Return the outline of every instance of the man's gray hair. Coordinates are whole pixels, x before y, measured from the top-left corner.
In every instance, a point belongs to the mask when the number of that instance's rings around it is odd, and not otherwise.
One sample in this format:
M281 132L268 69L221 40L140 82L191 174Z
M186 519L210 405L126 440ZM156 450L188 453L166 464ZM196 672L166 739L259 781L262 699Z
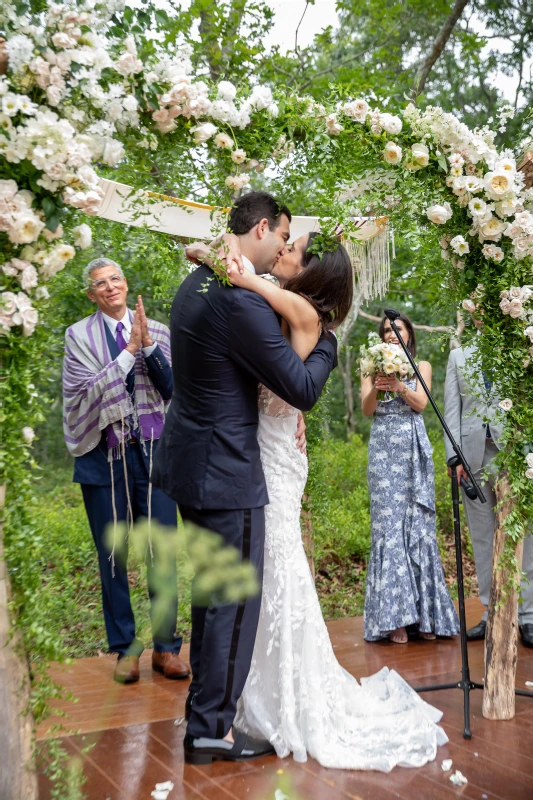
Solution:
M119 275L123 278L125 277L120 265L110 258L104 257L99 257L89 262L83 271L83 281L86 288L89 288L91 284L91 274L94 270L102 268L106 266L112 266L116 268Z

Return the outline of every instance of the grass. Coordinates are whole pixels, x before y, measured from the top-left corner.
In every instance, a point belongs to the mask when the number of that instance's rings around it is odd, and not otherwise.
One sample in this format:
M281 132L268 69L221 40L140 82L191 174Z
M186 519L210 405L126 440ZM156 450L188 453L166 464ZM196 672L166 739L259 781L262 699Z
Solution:
M39 489L39 527L35 545L36 556L41 566L41 582L40 593L51 632L60 638L69 657L93 656L106 651L107 645L101 605L100 583L96 551L86 517L79 485L71 483L71 470L62 468L44 470ZM370 548L370 525L369 502L366 481L366 446L359 437L349 441L325 440L311 453L308 500L312 513L312 535L316 573L316 585L325 619L330 619L360 615L363 611L367 560ZM440 438L434 441L438 535L439 547L451 595L456 596L453 524L443 445ZM137 625L137 634L148 648L152 645L145 568L134 563L129 570L130 593ZM178 531L178 587L179 607L178 630L186 642L190 637L190 591L192 568L187 555L183 528L180 524ZM465 577L467 595L475 592L476 584L470 541L464 525Z

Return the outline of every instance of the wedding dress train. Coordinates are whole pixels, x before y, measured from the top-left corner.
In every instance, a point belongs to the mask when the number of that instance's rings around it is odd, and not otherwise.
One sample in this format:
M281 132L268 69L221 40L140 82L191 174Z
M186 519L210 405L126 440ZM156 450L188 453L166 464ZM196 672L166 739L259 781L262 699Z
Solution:
M294 446L298 412L262 387L260 395L260 415L258 435L270 502L265 510L266 528L264 579L261 611L250 672L238 708L234 726L254 736L268 738L281 758L292 752L296 761L304 762L309 754L325 767L336 768L389 771L396 765L418 767L436 758L437 746L449 741L438 723L442 713L422 700L395 671L385 667L373 676L358 681L342 668L335 657L301 539L300 520L301 500L307 477L307 458Z

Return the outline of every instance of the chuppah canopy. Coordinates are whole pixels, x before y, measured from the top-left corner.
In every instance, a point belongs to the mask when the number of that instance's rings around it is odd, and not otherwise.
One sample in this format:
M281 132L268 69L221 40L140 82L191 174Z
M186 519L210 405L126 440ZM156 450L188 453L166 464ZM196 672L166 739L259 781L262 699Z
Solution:
M104 193L98 216L113 221L135 226L145 226L153 230L191 240L208 240L225 228L230 208L218 207L144 190L136 191L126 184L100 179L100 186ZM363 300L384 296L387 290L390 274L390 234L387 217L374 218L361 218L362 225L349 238L342 240L349 252L357 277L359 292ZM319 217L303 216L293 216L291 222L291 241L311 232L321 230Z

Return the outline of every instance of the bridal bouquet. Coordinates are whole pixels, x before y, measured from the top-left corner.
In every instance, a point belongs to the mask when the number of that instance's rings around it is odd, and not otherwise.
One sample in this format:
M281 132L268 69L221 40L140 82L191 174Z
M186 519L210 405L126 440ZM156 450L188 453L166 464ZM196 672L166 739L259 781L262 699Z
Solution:
M377 333L370 333L367 344L361 346L359 363L363 377L373 376L380 372L386 375L395 375L401 382L412 376L413 370L405 353L399 345L383 342ZM378 400L384 400L387 392L380 390L377 395Z

